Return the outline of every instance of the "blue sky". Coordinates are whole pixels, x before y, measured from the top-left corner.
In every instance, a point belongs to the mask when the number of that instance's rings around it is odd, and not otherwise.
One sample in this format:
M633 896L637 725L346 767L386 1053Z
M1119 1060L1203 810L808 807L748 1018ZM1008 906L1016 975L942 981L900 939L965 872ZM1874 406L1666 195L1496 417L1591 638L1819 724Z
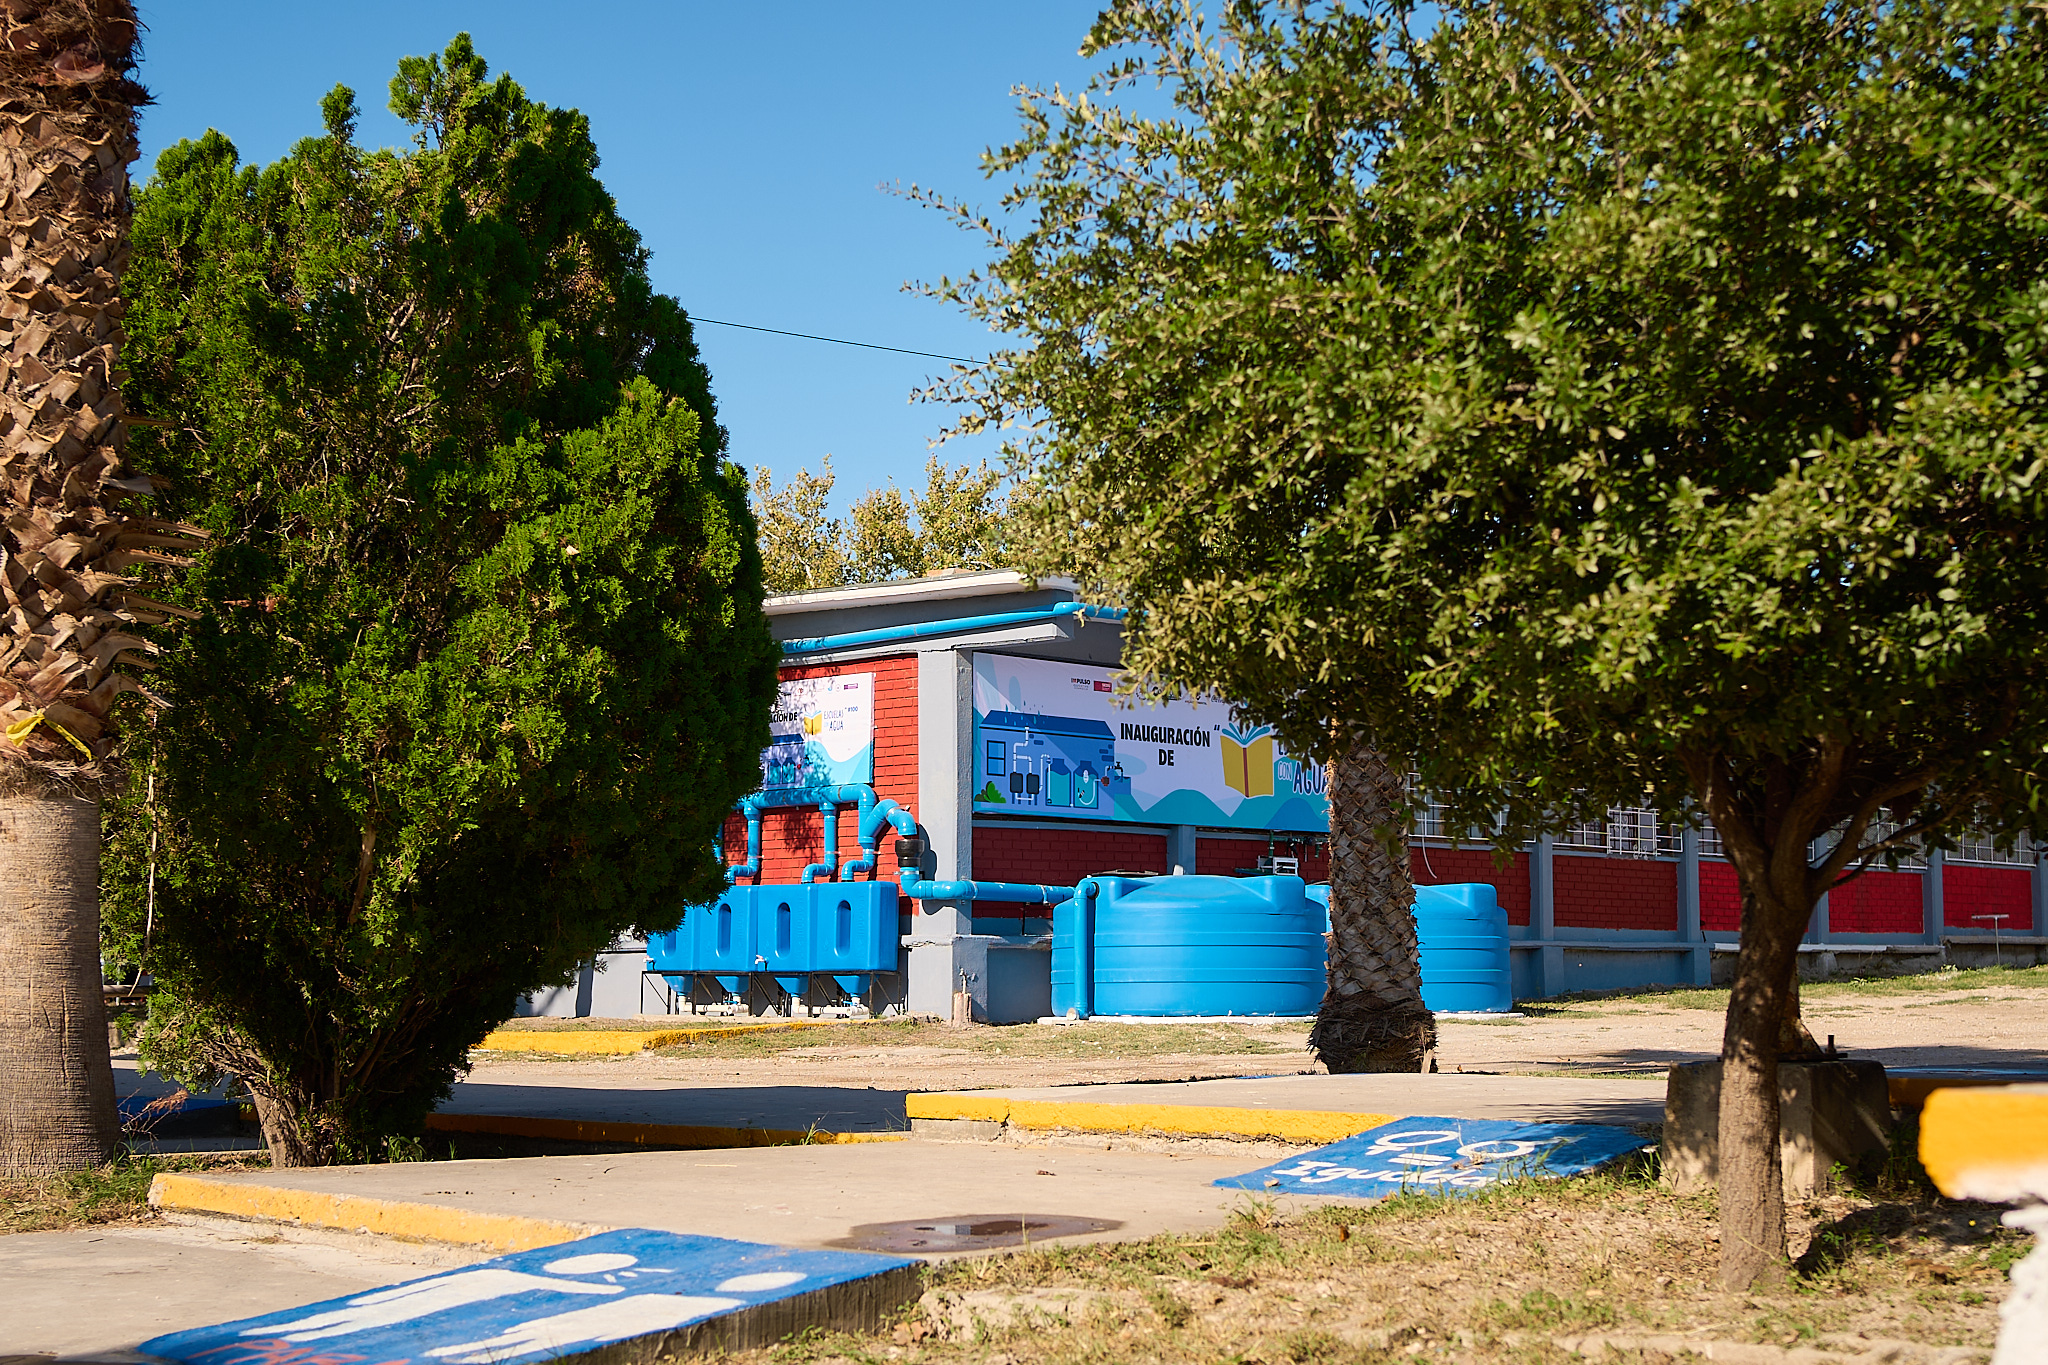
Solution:
M654 284L701 316L951 354L984 355L991 339L979 322L901 289L904 281L965 272L983 260L981 243L881 187L916 182L994 207L995 189L979 174L978 154L1017 129L1015 84L1079 83L1089 70L1076 51L1097 9L1096 0L892 0L888 3L755 5L643 0L567 5L511 0L358 0L339 6L296 0L140 0L147 31L142 79L158 101L143 114L141 180L164 147L215 126L233 140L246 161L270 161L319 127L318 98L338 82L357 89L365 143L402 145L408 131L383 108L398 57L438 50L465 28L495 71L509 71L537 101L579 108L591 118L607 185L651 249ZM697 331L738 461L786 475L832 454L840 509L868 486L921 483L928 443L948 423L945 409L907 399L946 363L701 325ZM956 463L995 455L991 438L947 445Z

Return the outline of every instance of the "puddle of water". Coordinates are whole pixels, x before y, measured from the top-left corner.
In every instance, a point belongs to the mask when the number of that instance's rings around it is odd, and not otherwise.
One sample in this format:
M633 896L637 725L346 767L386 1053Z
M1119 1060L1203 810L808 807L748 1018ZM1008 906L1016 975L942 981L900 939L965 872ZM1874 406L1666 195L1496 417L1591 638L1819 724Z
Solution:
M1120 1221L1067 1216L1032 1214L969 1214L854 1226L849 1236L827 1244L838 1248L920 1254L931 1254L1022 1246L1041 1241L1114 1230L1123 1226Z

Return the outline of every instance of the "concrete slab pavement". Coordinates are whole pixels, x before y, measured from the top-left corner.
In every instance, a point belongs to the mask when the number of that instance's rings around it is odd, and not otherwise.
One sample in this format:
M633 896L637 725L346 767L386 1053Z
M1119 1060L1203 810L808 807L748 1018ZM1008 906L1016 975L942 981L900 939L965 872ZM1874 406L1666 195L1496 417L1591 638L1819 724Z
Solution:
M810 1141L894 1140L909 1128L945 1124L950 1137L994 1137L1006 1122L1012 1129L1171 1134L1324 1143L1400 1117L1419 1115L1540 1122L1632 1124L1661 1122L1664 1091L1662 1075L1625 1079L1462 1074L1350 1076L1288 1075L1258 1078L1082 1085L925 1093L825 1085L620 1084L606 1069L552 1078L525 1073L517 1083L471 1079L460 1084L429 1123L438 1129L626 1145L710 1148Z
M536 1117L591 1117L613 1122L792 1129L800 1132L813 1126L834 1131L905 1132L904 1091L831 1086L708 1086L692 1084L620 1086L601 1075L585 1075L553 1083L506 1083L468 1078L457 1085L438 1112Z
M1221 1226L1243 1194L1210 1187L1214 1179L1241 1174L1270 1159L1260 1152L1224 1155L923 1142L912 1140L883 1144L777 1147L158 1176L151 1201L166 1210L205 1213L467 1243L495 1251L550 1244L601 1229L641 1227L803 1247L842 1245L863 1225L920 1221L967 1223L1010 1215L1096 1220L1114 1225L1062 1241L1124 1240Z
M1299 1142L1328 1142L1406 1116L1434 1116L1526 1122L1628 1125L1661 1123L1665 1094L1664 1076L1621 1079L1441 1074L1303 1075L1165 1083L1003 1089L908 1095L905 1107L915 1129L936 1135L950 1124L970 1124L999 1129L1147 1132L1228 1137L1267 1137Z
M222 1220L204 1220L109 1226L0 1236L0 1354L72 1354L130 1348L156 1334L275 1310L405 1280L482 1259L489 1253L469 1247L416 1243Z

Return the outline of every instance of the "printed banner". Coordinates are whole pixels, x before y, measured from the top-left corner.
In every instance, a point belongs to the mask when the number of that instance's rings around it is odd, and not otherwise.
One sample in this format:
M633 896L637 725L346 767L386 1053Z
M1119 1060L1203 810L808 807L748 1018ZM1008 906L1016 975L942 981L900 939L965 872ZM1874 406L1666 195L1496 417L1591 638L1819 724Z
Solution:
M630 1228L497 1258L448 1273L233 1322L161 1335L139 1348L148 1357L194 1365L338 1365L342 1362L377 1362L381 1365L511 1365L587 1354L605 1345L664 1334L700 1321L916 1264L901 1258L863 1253L814 1251Z
M771 743L762 756L763 789L873 783L874 777L873 673L858 673L783 680L770 718Z
M1183 699L1154 706L1126 707L1115 699L1116 670L977 652L973 666L973 765L970 779L975 812L1317 833L1328 829L1327 782L1321 766L1289 756L1280 746L1271 727L1237 728L1224 701Z
M1648 1145L1647 1139L1620 1127L1588 1124L1547 1124L1416 1116L1396 1121L1245 1176L1216 1180L1218 1187L1367 1199L1408 1191L1465 1194L1510 1178L1580 1175Z

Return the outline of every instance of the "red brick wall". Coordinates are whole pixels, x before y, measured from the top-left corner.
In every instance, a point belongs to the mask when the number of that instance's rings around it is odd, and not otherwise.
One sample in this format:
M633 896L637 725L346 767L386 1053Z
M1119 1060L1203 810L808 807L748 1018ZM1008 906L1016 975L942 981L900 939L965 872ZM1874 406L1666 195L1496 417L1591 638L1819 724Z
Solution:
M1483 883L1495 886L1499 903L1507 913L1510 924L1527 926L1531 921L1531 886L1529 856L1525 853L1516 853L1512 863L1505 868L1495 865L1492 850L1417 845L1410 849L1411 875L1416 885L1436 885L1456 883Z
M1646 930L1675 930L1677 926L1677 869L1674 863L1649 860L1556 854L1552 861L1555 922L1558 927Z
M898 656L849 664L786 666L779 671L783 681L859 671L874 673L875 739L875 788L881 797L893 799L915 811L918 807L918 754L917 669L915 656ZM763 818L761 882L795 883L804 867L820 858L823 834L821 814L815 809L770 810ZM840 864L858 855L857 813L849 807L839 813ZM745 822L736 814L726 820L724 842L728 864L745 861ZM878 875L892 876L895 868L888 835L884 837Z
M1732 866L1727 862L1702 858L1700 862L1700 902L1702 927L1703 931L1739 933L1741 904L1738 878Z
M1168 839L1153 833L1073 829L1022 828L995 824L976 824L973 834L972 867L974 880L1060 885L1070 885L1091 874L1114 870L1163 873L1171 870L1167 864ZM1045 917L1051 913L1048 907L977 901L972 909L975 918Z
M1943 867L1943 902L1945 926L1961 930L1990 931L1994 921L1972 919L1974 915L2006 913L2009 917L1996 923L2000 933L2033 930L2031 870L2024 867L1967 866L1950 863Z
M1867 872L1830 891L1828 899L1828 926L1831 933L1918 934L1923 930L1923 876L1919 872L1882 870Z
M1233 876L1241 868L1255 867L1259 858L1266 855L1268 847L1265 837L1237 838L1198 835L1196 842L1196 866L1192 871L1200 875ZM1327 881L1329 860L1326 844L1276 839L1271 846L1277 856L1291 856L1299 859L1301 876L1308 882Z

